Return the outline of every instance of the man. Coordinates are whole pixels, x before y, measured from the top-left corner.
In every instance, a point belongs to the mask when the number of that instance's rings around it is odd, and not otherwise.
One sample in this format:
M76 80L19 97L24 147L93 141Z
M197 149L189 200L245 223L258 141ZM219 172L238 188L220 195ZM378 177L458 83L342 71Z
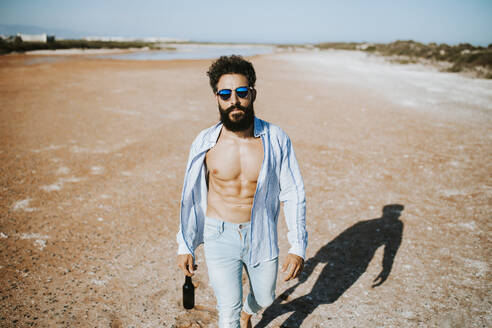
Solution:
M297 277L302 271L307 243L307 233L305 227L305 198L303 182L290 139L279 127L255 117L253 106L257 93L255 89L256 75L252 64L239 56L221 57L213 63L207 73L219 107L220 122L213 126L200 132L192 144L185 175L181 201L180 230L177 235L178 246L178 265L187 276L192 276L196 268L194 264L194 251L203 241L210 282L216 295L220 327L251 327L250 316L274 302L278 265L277 226L280 204L282 201L288 229L288 239L291 247L281 271L287 271L284 282ZM250 292L243 307L242 296L242 269L244 265L250 282Z

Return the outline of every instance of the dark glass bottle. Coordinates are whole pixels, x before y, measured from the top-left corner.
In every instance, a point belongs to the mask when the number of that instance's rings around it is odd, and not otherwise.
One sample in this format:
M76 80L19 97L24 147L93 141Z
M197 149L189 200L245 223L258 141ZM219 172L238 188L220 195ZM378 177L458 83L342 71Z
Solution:
M194 285L193 285L191 277L187 276L185 278L185 282L183 286L183 305L185 309L192 309L194 306Z

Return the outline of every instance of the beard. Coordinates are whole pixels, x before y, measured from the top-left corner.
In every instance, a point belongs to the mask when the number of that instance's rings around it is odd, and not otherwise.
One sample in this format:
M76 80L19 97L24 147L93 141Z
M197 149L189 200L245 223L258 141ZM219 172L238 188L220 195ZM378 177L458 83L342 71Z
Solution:
M254 119L255 115L254 113L253 102L249 102L251 103L246 107L244 107L238 104L237 105L233 105L224 110L220 105L218 105L220 114L220 119L223 124L227 130L234 132L244 131L251 127L254 123ZM238 109L243 112L243 117L236 121L230 120L230 114L234 109Z

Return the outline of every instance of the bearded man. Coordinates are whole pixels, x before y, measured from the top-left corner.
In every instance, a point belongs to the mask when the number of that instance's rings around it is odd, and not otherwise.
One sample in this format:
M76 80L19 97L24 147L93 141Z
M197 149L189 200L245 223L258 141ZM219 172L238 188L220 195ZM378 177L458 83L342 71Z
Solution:
M303 181L290 139L279 127L255 117L253 106L257 93L255 88L256 74L251 63L239 56L221 56L212 64L207 73L219 108L220 122L213 126L200 132L192 144L185 174L180 213L180 228L177 235L178 249L178 265L187 276L192 276L197 268L194 264L196 248L203 242L209 277L217 300L220 327L251 327L251 316L274 302L278 267L277 223L281 201L288 229L287 237L291 247L281 270L287 272L284 282L297 277L303 269L307 240L305 224L305 195ZM250 292L243 305L242 288L242 272L244 266L250 282Z

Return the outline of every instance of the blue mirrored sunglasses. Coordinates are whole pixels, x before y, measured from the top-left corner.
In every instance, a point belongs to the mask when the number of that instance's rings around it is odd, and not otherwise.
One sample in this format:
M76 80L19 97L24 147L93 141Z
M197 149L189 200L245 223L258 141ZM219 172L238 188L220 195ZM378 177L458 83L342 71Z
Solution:
M248 95L251 88L250 87L242 86L243 87L239 87L234 90L236 94L239 98L246 98ZM221 97L222 100L227 100L231 97L232 93L233 90L229 89L220 89L216 94Z

